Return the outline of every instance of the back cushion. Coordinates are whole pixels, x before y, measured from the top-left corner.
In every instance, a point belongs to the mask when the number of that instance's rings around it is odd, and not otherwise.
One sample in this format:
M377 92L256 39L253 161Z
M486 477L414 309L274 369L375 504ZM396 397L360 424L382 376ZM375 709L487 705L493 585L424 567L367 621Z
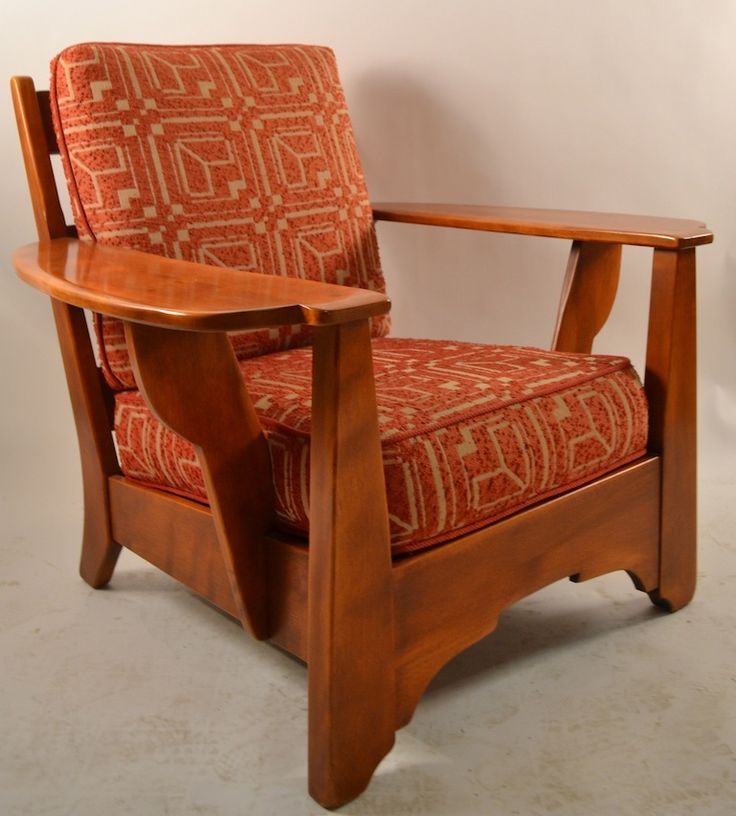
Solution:
M315 46L161 46L90 43L66 48L52 63L51 106L79 237L201 263L384 291L370 205L332 50ZM120 321L97 317L102 367L110 384L118 388L135 387ZM231 335L239 359L309 343L309 329L295 326ZM373 336L387 334L388 320L374 320Z

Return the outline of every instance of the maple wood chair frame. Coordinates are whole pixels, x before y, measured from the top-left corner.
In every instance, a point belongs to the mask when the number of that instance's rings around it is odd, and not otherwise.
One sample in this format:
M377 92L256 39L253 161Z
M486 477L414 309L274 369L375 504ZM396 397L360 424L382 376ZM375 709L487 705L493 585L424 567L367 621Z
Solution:
M369 318L390 308L386 297L365 291L209 268L134 252L78 242L63 216L49 158L57 151L46 92L36 92L30 77L14 77L12 90L40 243L20 249L13 258L19 276L51 296L80 445L85 507L80 575L95 588L109 582L121 547L129 548L238 619L256 638L267 638L309 663L309 793L324 806L335 807L360 793L393 743L395 730L408 723L429 680L453 656L492 631L503 608L564 576L582 580L623 568L656 604L673 611L690 601L695 585L696 493L695 246L711 242L712 234L698 222L570 212L433 205L379 205L374 219L573 239L553 347L558 350L587 353L609 314L616 293L622 244L650 246L654 251L645 384L650 413L648 453L636 462L448 544L392 561L370 347ZM307 321L315 326L309 546L273 529L273 501L267 445L224 332ZM137 382L150 407L163 422L195 445L204 472L210 507L135 483L120 474L113 442L112 393L97 368L83 308L123 318ZM146 279L148 295L134 283Z

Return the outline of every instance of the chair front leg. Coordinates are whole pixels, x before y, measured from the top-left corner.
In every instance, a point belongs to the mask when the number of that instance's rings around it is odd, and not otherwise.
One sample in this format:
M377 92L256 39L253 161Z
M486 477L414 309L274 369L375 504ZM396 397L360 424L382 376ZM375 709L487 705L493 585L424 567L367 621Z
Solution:
M696 349L695 248L679 251L655 250L653 269L645 385L650 411L649 448L661 456L660 552L659 587L649 594L653 602L671 611L681 608L693 597L696 579L696 477Z
M368 320L317 329L314 350L312 435L311 442L308 632L309 716L309 793L325 807L337 807L358 795L367 785L376 767L394 743L395 693L392 569L384 477L379 435Z

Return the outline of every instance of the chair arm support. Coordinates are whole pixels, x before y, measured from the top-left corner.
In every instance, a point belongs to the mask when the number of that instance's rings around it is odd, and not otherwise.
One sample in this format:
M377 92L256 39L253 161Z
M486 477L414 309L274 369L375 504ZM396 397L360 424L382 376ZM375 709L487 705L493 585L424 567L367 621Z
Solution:
M162 327L198 331L233 331L303 323L318 326L339 324L368 318L389 312L390 302L384 294L356 288L236 270L165 258L134 250L99 245L93 242L65 238L23 246L14 253L13 263L20 278L55 299L129 321Z
M178 330L128 321L125 325L126 339L138 386L152 412L173 431L188 440L195 448L202 470L225 569L230 583L234 604L244 628L259 640L268 637L267 580L263 535L273 523L273 484L267 443L226 333Z
M392 203L374 203L373 212L375 220L460 228L496 232L621 244L636 245L667 249L682 249L712 242L713 236L704 224L690 220L633 215L576 211L430 203Z

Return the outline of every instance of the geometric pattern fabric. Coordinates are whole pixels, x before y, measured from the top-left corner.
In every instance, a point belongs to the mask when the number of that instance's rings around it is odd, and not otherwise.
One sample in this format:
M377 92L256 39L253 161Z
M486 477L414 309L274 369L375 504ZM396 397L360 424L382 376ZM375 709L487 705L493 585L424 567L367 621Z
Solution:
M647 437L647 403L639 379L626 358L556 353L527 348L385 338L374 340L373 356L393 553L400 554L444 542L590 480L645 453ZM309 459L311 416L311 348L300 348L241 361L241 370L267 436L272 459L278 524L288 532L308 533ZM202 473L192 446L160 424L148 409L138 391L116 394L115 431L123 472L131 478L206 502Z
M370 204L332 51L317 46L158 46L91 43L68 48L52 62L51 109L80 238L201 263L384 291ZM644 453L648 412L642 388L627 359L553 353L534 349L387 338L388 319L373 320L374 363L393 552L399 554L446 541L591 479ZM273 466L278 524L301 535L308 532L311 371L310 333L304 326L231 334L232 343L268 439ZM120 321L95 316L105 378L116 390L115 433L122 470L129 477L206 502L203 476L192 446L156 421L136 389Z
M68 48L52 61L50 95L55 127L79 237L177 259L384 291L370 204L333 53L329 48L302 45L166 46L89 43ZM110 384L117 388L135 388L120 322L100 317L96 320L103 368ZM231 339L239 359L305 344L311 339L307 327L296 326L234 334ZM373 336L386 335L389 323L385 317L373 321Z

